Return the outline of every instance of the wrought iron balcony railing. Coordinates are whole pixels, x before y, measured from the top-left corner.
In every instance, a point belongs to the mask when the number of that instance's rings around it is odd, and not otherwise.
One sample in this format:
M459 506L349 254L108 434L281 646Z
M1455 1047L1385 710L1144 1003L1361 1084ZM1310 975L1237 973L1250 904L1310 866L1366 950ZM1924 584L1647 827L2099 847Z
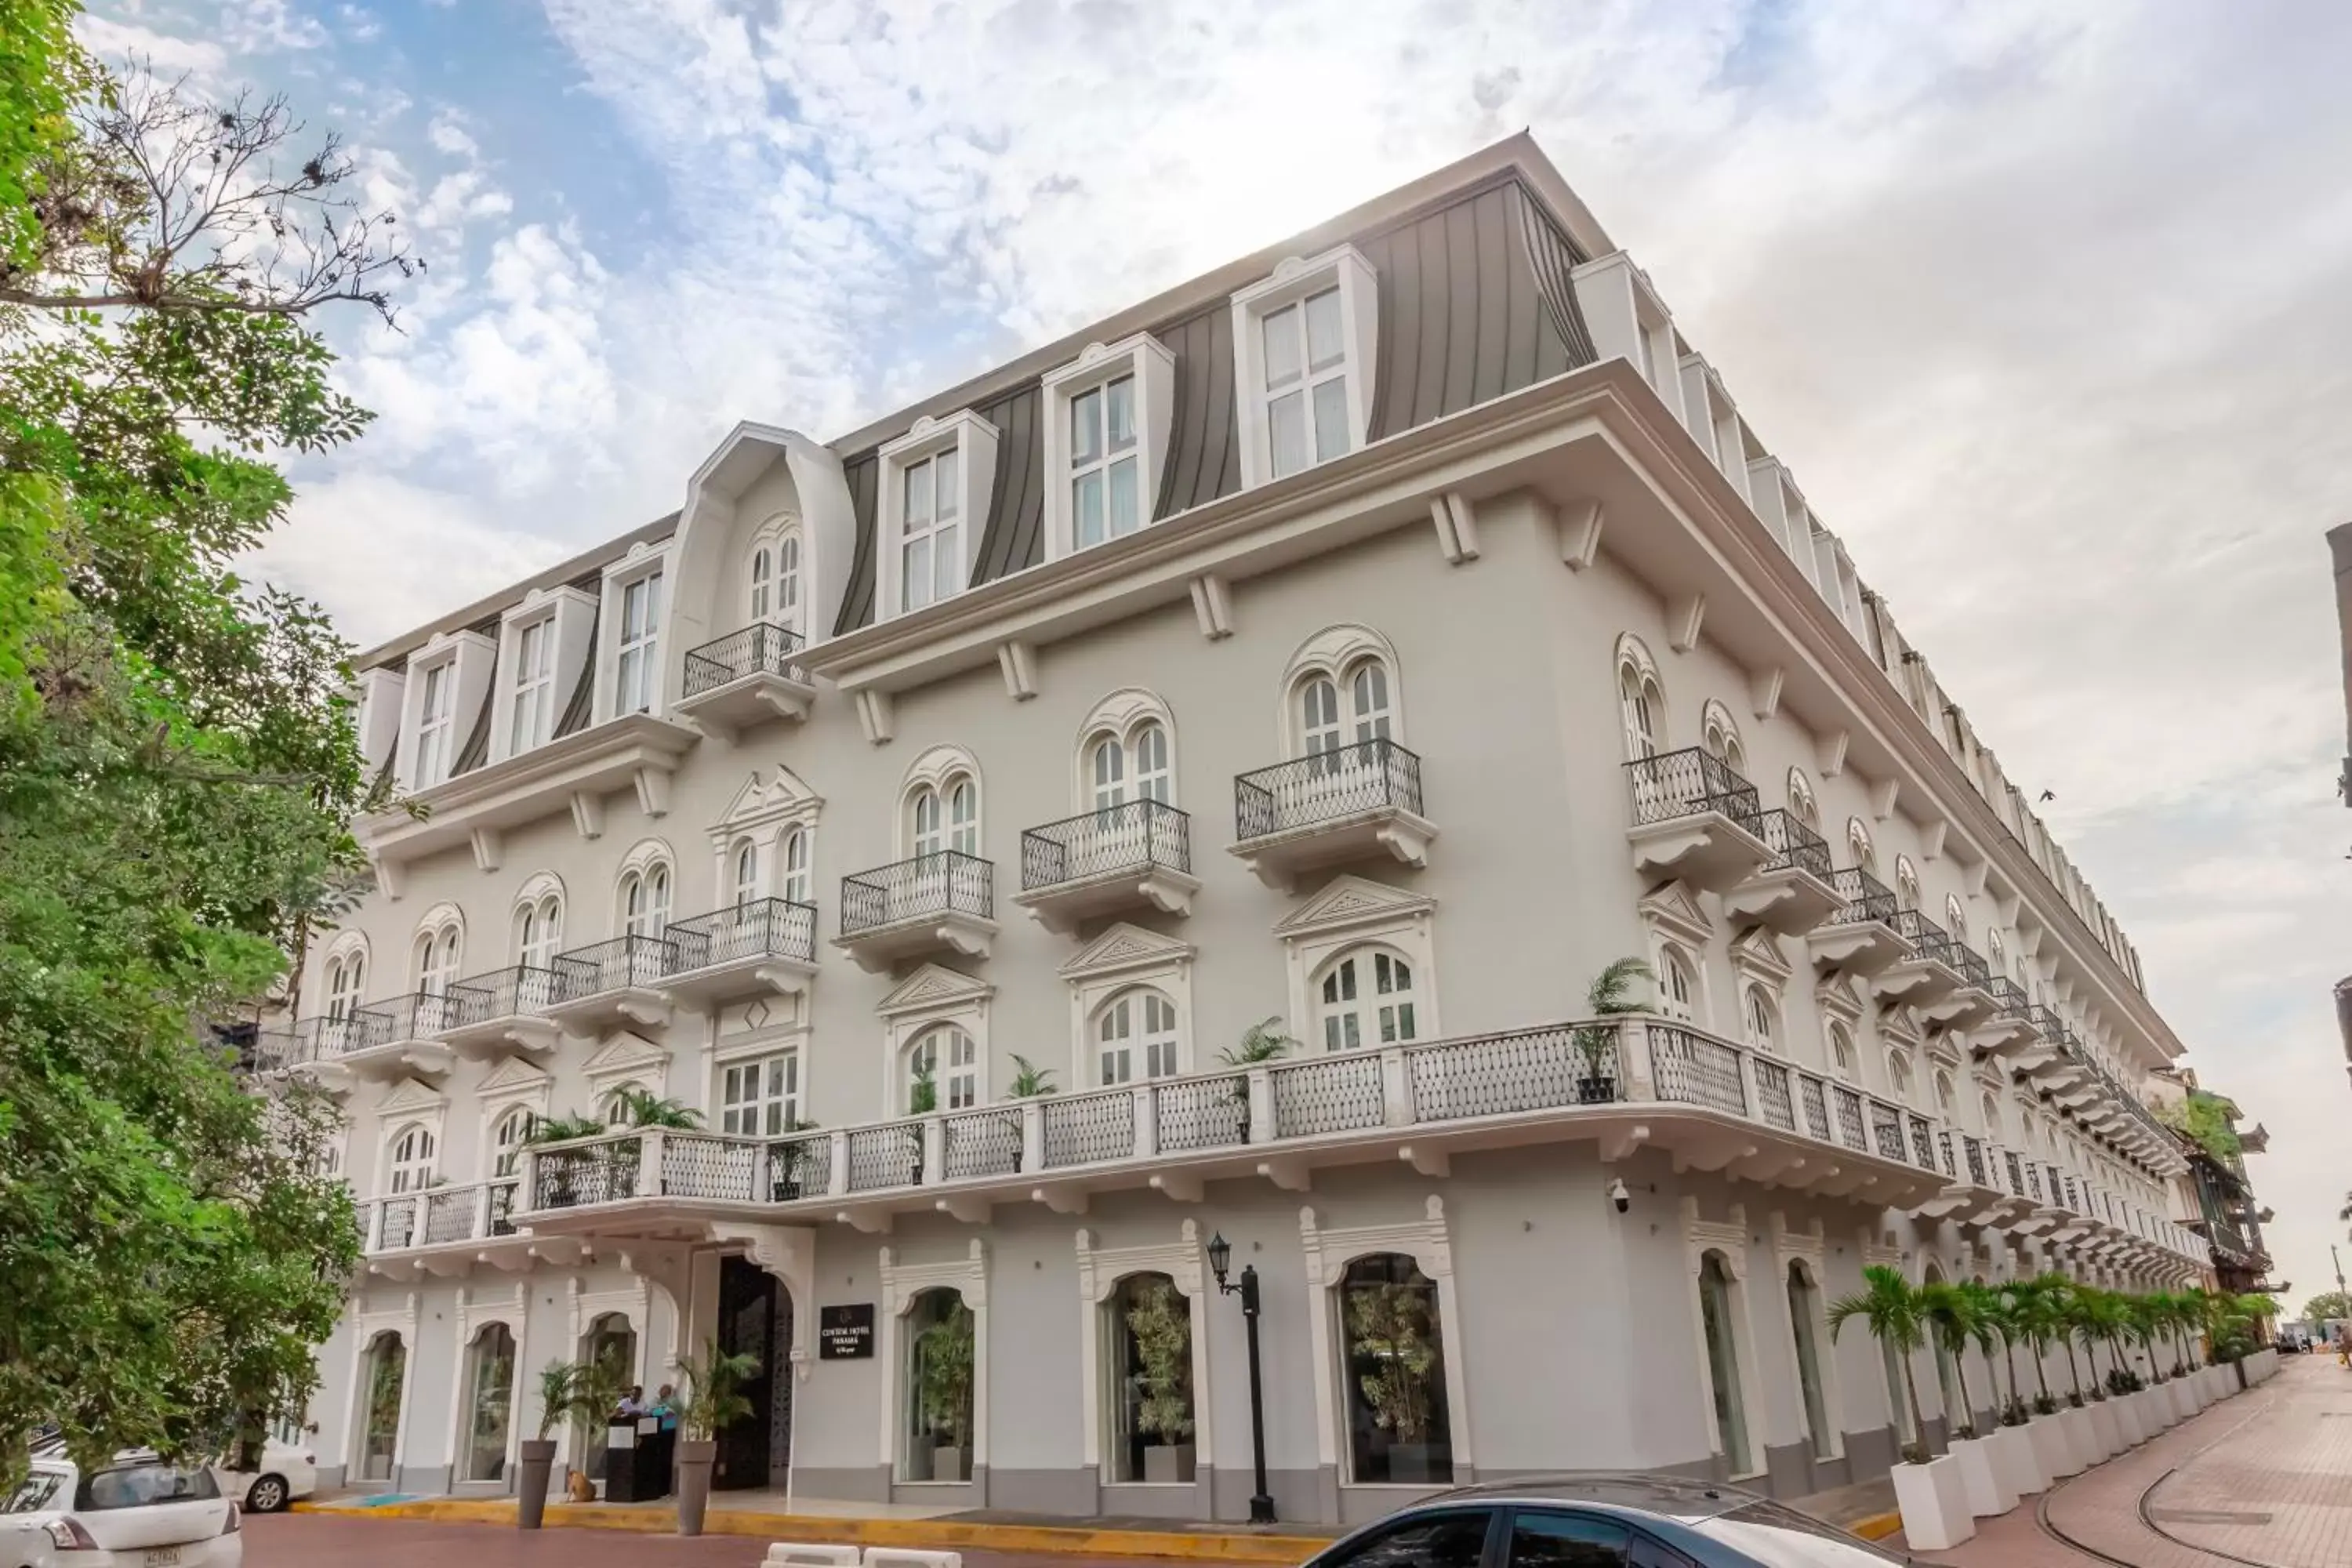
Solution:
M1832 857L1828 844L1816 831L1784 809L1775 808L1764 811L1746 826L1772 850L1774 858L1762 868L1767 871L1797 868L1828 882L1832 877Z
M993 916L992 862L960 851L945 850L915 857L844 878L840 931L845 938L911 920L955 913L989 920Z
M677 949L678 971L684 973L751 959L781 958L814 963L817 910L810 904L772 898L748 900L739 905L669 923L663 935Z
M523 963L467 978L449 987L449 998L453 1008L448 1027L465 1027L501 1018L539 1016L563 997L562 975L552 967Z
M1844 901L1829 923L1847 926L1873 921L1892 926L1898 909L1895 896L1865 869L1853 867L1835 869L1830 879L1832 887Z
M394 1016L372 1005L360 1005L301 1019L294 1026L295 1058L303 1061L327 1062L351 1053L386 1045L402 1037L395 1033Z
M371 1254L457 1243L475 1243L518 1234L512 1217L520 1177L507 1175L455 1186L444 1185L364 1201L357 1205L362 1251Z
M1384 808L1422 814L1423 805L1420 758L1413 752L1386 738L1375 738L1235 776L1236 837L1244 842Z
M773 624L758 623L689 650L686 655L682 695L689 700L755 673L766 673L801 681L806 677L794 661L803 646L799 635Z
M553 962L560 982L560 1004L617 991L653 988L679 969L679 946L667 939L645 933L630 933L562 953Z
M464 1020L467 1001L454 985L443 993L422 991L373 1005L371 1009L386 1015L391 1024L391 1038L398 1040L429 1040Z
M1146 798L1107 806L1023 832L1021 843L1023 889L1027 891L1129 870L1165 869L1190 873L1189 815L1158 800Z
M1985 959L1964 942L1954 939L1949 945L1950 960L1967 985L1977 989L1990 991L1991 987L1991 977L1989 963Z
M1895 930L1912 944L1917 956L1939 963L1957 971L1954 952L1955 943L1944 929L1916 910L1897 910L1893 922Z
M2005 1020L2030 1021L2032 1010L2027 994L2014 982L2005 977L1995 977L1991 983L1991 992L2000 1006L1998 1016Z
M1667 821L1707 812L1719 812L1744 825L1749 825L1761 814L1760 798L1755 786L1725 761L1697 747L1633 760L1625 764L1636 825Z

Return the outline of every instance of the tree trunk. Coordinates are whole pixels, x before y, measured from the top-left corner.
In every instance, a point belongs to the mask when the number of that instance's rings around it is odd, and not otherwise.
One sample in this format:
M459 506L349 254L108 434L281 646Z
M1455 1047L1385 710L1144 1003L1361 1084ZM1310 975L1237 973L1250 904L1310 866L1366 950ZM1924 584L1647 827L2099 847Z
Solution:
M2046 1381L2046 1343L2037 1340L2033 1344L2035 1353L2033 1363L2037 1376L2037 1383L2042 1401L2054 1404L2051 1398Z
M1912 1364L1910 1353L1907 1350L1900 1352L1905 1384L1911 1413L1914 1441L1923 1454L1927 1451L1924 1418L1916 1386L1916 1378Z
M2074 1401L2078 1405L2084 1402L2084 1392L2081 1382L2079 1363L2075 1359L2074 1341L2070 1335L2063 1341L2068 1356Z
M1972 1401L1966 1378L1965 1364L1965 1342L1959 1348L1951 1351L1955 1374L1963 1408L1956 1429L1965 1429L1972 1437L1975 1434L1975 1423Z

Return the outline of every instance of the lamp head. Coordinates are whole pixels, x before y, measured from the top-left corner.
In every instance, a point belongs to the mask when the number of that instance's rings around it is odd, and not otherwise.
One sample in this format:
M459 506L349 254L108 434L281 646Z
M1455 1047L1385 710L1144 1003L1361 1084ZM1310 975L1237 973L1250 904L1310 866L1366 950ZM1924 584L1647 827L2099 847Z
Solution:
M1207 1247L1208 1258L1212 1271L1221 1286L1225 1282L1231 1258L1232 1245L1220 1233L1214 1234Z

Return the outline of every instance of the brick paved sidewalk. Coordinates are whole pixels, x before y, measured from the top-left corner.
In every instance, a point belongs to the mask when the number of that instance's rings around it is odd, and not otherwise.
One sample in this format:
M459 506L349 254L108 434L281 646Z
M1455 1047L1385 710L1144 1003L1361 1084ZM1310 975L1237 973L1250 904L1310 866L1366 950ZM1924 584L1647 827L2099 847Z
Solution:
M1977 1538L1931 1559L1956 1568L2078 1568L2104 1558L2142 1568L2232 1568L2248 1562L2281 1568L2352 1568L2352 1377L2329 1358L2295 1357L2284 1360L2278 1375L2262 1387L2220 1404L2137 1448L2061 1486L2041 1500L2029 1499L2010 1514L1979 1521ZM2141 1518L2144 1494L2157 1528Z

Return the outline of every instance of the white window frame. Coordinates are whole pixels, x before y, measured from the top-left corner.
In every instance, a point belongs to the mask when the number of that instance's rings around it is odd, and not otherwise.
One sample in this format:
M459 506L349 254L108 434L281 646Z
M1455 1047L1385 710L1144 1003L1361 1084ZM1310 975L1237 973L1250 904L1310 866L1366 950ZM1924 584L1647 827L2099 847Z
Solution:
M496 655L488 762L495 764L552 742L588 656L596 616L594 596L572 586L535 590L502 615ZM543 679L527 679L522 654L524 642L534 631L541 640L545 673ZM518 738L516 731L517 705L529 685L537 709L531 735Z
M446 656L413 670L412 688L416 694L415 720L410 731L413 742L412 758L408 770L409 786L412 790L430 789L449 778L461 742L456 733L459 671L454 648Z
M1072 1051L1066 1082L1092 1086L1099 1082L1097 1019L1118 997L1142 990L1155 991L1175 1006L1175 1072L1180 1075L1195 1070L1192 1028L1192 968L1196 950L1177 939L1126 922L1117 922L1101 931L1057 971L1069 986Z
M1269 406L1262 323L1266 318L1336 286L1339 291L1340 326L1346 344L1338 373L1345 376L1348 452L1360 450L1368 443L1373 378L1379 372L1376 276L1369 260L1351 245L1343 245L1312 258L1285 259L1270 277L1234 293L1231 302L1244 486L1262 485L1274 479L1272 445L1267 425ZM1314 467L1311 384L1321 378L1311 372L1301 380L1308 395L1308 458L1300 471Z
M639 545L624 560L608 568L603 579L593 713L599 724L638 712L656 719L666 713L671 692L671 665L682 665L682 653L672 645L678 629L675 612L678 585L675 562L668 545ZM625 645L623 630L630 591L657 578L658 585L650 590L650 629ZM625 706L622 676L624 655L632 649L640 650L646 697L645 707Z
M1718 700L1711 700L1704 705L1702 716L1702 749L1745 778L1747 772L1747 757L1743 740L1736 721L1726 706Z
M1172 419L1174 355L1149 333L1139 333L1110 345L1089 344L1077 361L1045 374L1046 486L1044 510L1046 560L1058 559L1083 547L1077 542L1074 485L1077 477L1072 458L1071 408L1076 399L1125 376L1132 379L1135 397L1133 460L1138 464L1138 533L1150 527L1156 517ZM1108 533L1100 544L1113 542Z
M551 970L553 959L563 952L564 901L561 889L529 891L516 901L510 918L510 941L514 964Z
M321 988L324 994L323 1014L330 1018L343 1018L365 1004L371 954L364 940L354 935L331 948L321 968Z
M902 560L906 541L905 478L908 469L951 449L958 453L956 498L959 510L958 569L950 574L957 586L950 599L969 588L988 519L998 440L996 427L967 408L938 419L919 419L912 430L879 448L878 498L875 569L877 573L877 621L887 620L911 612L903 594ZM936 583L939 565L934 556L929 569ZM942 601L936 596L917 609Z
M1321 983L1334 961L1357 948L1388 949L1412 967L1415 1041L1444 1038L1439 1003L1441 989L1433 937L1434 900L1394 887L1343 872L1274 927L1275 934L1285 942L1291 1006L1286 1016L1290 1032L1302 1039L1301 1055L1323 1056ZM1361 1044L1368 1049L1380 1047L1376 996L1360 989L1359 1002L1373 1007L1370 1030ZM1360 973L1360 984L1370 985L1370 973Z
M1176 1076L1183 1031L1181 1015L1174 999L1148 984L1123 987L1095 1011L1093 1021L1095 1069L1090 1081L1096 1087L1119 1087ZM1151 1021L1155 1014L1163 1016L1162 1026L1155 1030Z
M446 996L451 986L463 976L463 921L453 909L437 910L419 923L413 948L415 992L424 995Z
M718 1121L722 1134L774 1138L798 1126L804 1094L801 1079L802 1054L797 1047L788 1046L740 1056L719 1064Z
M1627 759L1633 762L1658 755L1671 749L1667 725L1667 706L1657 666L1644 645L1630 636L1621 638L1616 650L1613 684L1621 711L1621 723Z
M932 1023L915 1034L898 1054L900 1096L892 1115L909 1115L911 1091L924 1064L928 1061L936 1093L934 1110L941 1113L975 1109L985 1103L986 1064L980 1042L970 1031L952 1022ZM968 1054L968 1059L959 1061L955 1058Z
M516 624L512 629L515 641L511 673L502 686L505 695L503 718L506 724L506 754L511 755L532 750L551 739L557 715L554 705L556 625L551 612Z
M619 595L621 618L614 623L614 702L616 714L650 713L659 708L661 690L660 669L664 573L658 569L638 574L621 585Z
M1420 976L1411 958L1379 942L1348 945L1324 962L1315 977L1316 1007L1307 1049L1309 1054L1338 1054L1417 1043L1433 1037L1421 1029ZM1353 997L1332 994L1351 978L1358 990ZM1355 1023L1352 1039L1341 1025ZM1391 984L1401 974L1402 984Z
M989 1100L992 1056L989 1027L993 985L936 964L923 963L891 990L876 1007L884 1023L885 1049L881 1057L883 1116L897 1117L906 1115L912 1049L924 1035L944 1025L961 1030L974 1042L977 1105ZM939 1077L940 1111L949 1109L944 1060Z
M384 1146L384 1195L393 1196L420 1194L431 1188L439 1168L439 1140L437 1125L425 1118L401 1120L387 1135Z

